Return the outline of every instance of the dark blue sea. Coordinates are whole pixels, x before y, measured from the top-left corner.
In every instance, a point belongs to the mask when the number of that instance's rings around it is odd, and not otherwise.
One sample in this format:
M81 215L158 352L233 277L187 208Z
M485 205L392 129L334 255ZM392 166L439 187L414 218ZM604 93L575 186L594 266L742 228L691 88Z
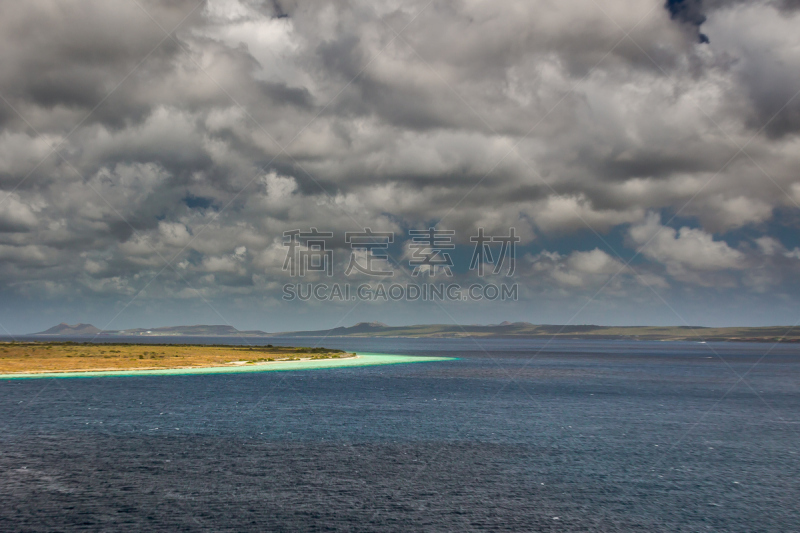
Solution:
M454 361L354 368L240 374L0 381L0 531L637 531L647 532L800 531L800 346L768 344L475 339L292 339L268 339L273 344L334 347L357 351L459 357ZM178 338L174 342L195 342L202 339ZM204 338L203 342L236 342Z

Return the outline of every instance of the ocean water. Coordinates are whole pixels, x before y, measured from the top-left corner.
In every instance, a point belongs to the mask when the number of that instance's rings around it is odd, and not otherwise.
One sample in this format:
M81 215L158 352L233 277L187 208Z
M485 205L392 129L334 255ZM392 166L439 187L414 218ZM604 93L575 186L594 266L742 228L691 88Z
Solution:
M369 367L237 374L0 381L0 531L105 530L202 531L800 531L800 346L763 344L481 339L291 339L269 339L271 344L316 345L364 352L455 357L459 360ZM206 342L236 342L229 339L201 339ZM195 342L200 339L176 338L174 342Z

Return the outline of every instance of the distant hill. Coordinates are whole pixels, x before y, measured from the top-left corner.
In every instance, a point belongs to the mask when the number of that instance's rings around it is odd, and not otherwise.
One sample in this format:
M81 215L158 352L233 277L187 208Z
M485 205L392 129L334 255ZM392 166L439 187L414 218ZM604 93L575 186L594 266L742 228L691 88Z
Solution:
M326 330L320 330L285 332L273 334L276 336L355 336L367 337L374 336L386 336L387 331L391 331L397 329L406 329L406 327L397 328L378 322L362 322L348 328L343 326Z
M232 326L224 325L194 325L192 326L180 326L153 328L150 329L142 328L122 330L109 330L103 331L103 335L124 336L218 336L222 337L229 336L264 336L269 335L265 332L256 330L252 331L240 331Z
M80 324L73 326L62 323L47 330L33 335L40 336L82 336L93 335L122 337L129 336L204 336L227 337L239 337L268 336L265 332L256 330L250 331L240 331L231 326L223 325L205 325L183 326L153 328L149 329L141 328L122 330L101 330L89 324Z
M362 322L352 326L321 330L268 333L259 330L241 331L226 325L201 325L102 331L89 324L70 325L62 323L34 336L65 336L161 337L166 336L249 337L389 337L424 338L495 337L509 338L618 339L674 341L680 340L702 342L713 341L768 342L800 342L800 328L785 326L716 328L680 326L628 326L624 327L588 325L536 325L526 322L504 322L492 325L438 325L391 326L378 322Z
M536 325L525 322L505 322L495 325L443 325L439 324L403 326L391 326L378 322L362 322L350 327L339 327L327 330L287 332L276 334L282 336L350 336L367 337L372 336L395 337L453 337L476 336L532 336L551 335L559 333L583 334L608 329L602 326L580 326Z
M56 336L60 335L65 336L86 336L95 335L101 332L101 330L90 324L82 324L70 325L65 323L61 323L55 326L54 326L43 332L37 333L34 335L52 335Z
M720 328L677 326L630 326L624 327L588 325L536 325L525 322L505 322L495 325L435 325L390 326L374 323L360 323L350 327L341 327L325 330L288 332L274 334L284 337L316 336L335 337L380 337L443 338L476 337L593 339L674 340L681 340L702 342L713 341L767 342L800 342L800 328L785 326L755 327L734 327Z

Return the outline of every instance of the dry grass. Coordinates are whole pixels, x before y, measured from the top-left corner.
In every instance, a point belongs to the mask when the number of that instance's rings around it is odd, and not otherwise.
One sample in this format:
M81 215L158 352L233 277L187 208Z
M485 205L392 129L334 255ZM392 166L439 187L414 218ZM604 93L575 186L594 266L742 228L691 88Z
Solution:
M55 342L0 343L0 373L116 370L155 369L223 366L239 364L255 364L276 361L292 361L350 357L354 355L338 350L319 348L307 348L254 346L125 344L103 344Z

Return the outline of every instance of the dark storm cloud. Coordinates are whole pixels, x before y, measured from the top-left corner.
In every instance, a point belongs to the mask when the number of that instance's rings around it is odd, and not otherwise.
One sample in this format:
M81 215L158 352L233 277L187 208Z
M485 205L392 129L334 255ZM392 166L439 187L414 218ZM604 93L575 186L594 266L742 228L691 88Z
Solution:
M715 5L713 29L720 40L720 46L727 54L731 72L737 76L737 87L749 100L748 105L741 107L742 117L754 132L762 130L773 139L800 133L800 103L796 96L800 86L800 76L796 67L798 59L796 38L787 39L788 31L797 24L797 4L792 2L776 2L768 4L773 9L766 9L760 3L741 1L730 3L721 2ZM731 27L719 22L731 22L739 13L742 20Z
M700 27L707 19L703 11L703 0L667 0L665 5L673 19L695 26L699 29ZM708 43L709 39L706 35L698 31L698 40L702 43Z
M3 30L2 38L6 61L0 74L5 96L24 98L26 102L48 108L58 106L92 108L129 72L149 53L151 59L147 67L151 75L157 75L164 63L174 59L179 47L169 38L156 48L166 35L136 3L110 4L106 2L80 2L31 2L24 8L13 2L3 2L0 7ZM172 29L188 16L185 24L197 23L200 15L195 2L181 1L167 3L143 2L144 6L164 27Z
M438 221L465 243L478 226L503 231L514 225L527 245L544 237L560 240L559 250L571 247L571 233L585 229L629 235L626 245L635 249L660 230L664 234L644 256L658 286L747 283L740 267L764 249L774 250L769 267L784 273L793 266L791 246L733 248L719 238L731 229L765 227L774 211L800 200L796 148L800 102L787 102L800 87L795 2L633 1L497 2L318 2L225 0L131 3L37 1L0 3L0 93L13 108L0 101L0 202L0 275L8 285L52 294L132 294L174 257L152 297L184 297L181 275L205 295L274 295L284 259L283 230L313 227L340 234L361 227L399 231ZM593 286L615 266L615 258L577 247L572 253L543 255L539 264L548 281L571 290ZM666 226L666 215L679 209L697 224L685 230Z
M287 18L289 15L286 13L278 0L272 0L272 5L275 18Z
M800 10L800 0L780 0L778 3L781 9L789 13L794 12L792 11Z

